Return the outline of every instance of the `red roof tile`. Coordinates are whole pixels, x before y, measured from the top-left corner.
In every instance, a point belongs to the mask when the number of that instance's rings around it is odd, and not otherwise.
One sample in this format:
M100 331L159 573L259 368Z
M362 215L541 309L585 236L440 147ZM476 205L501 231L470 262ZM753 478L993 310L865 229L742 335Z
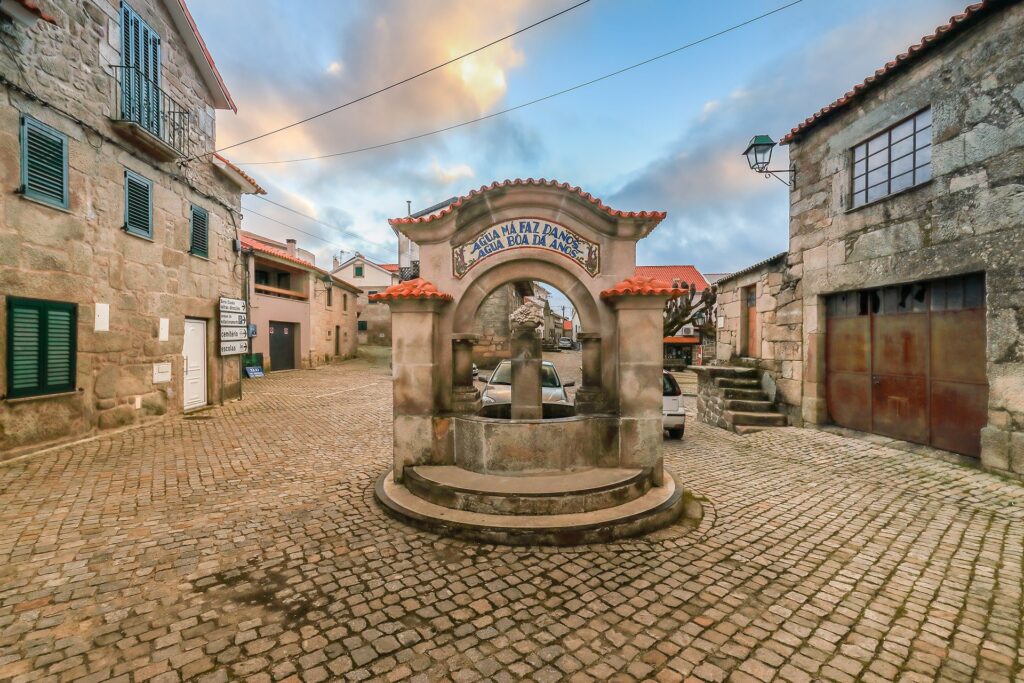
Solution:
M399 272L399 264L386 263L388 264L376 264L381 268L390 272Z
M611 289L605 290L600 293L601 299L614 298L622 296L666 296L675 297L683 294L685 290L673 286L668 282L650 277L634 276L618 283Z
M639 218L661 220L667 216L666 212L651 211L627 212L613 209L607 206L599 199L584 191L579 186L571 186L567 183L561 183L555 180L537 179L529 178L524 180L519 178L502 181L496 181L488 186L483 186L458 198L435 213L418 217L406 217L389 219L389 224L396 225L415 223L425 223L444 217L473 198L495 189L516 186L527 186L558 187L575 193L592 204L601 211L611 216L619 218Z
M635 275L645 277L658 279L669 283L678 282L687 286L694 286L697 292L701 292L709 287L709 284L703 275L692 265L665 265L663 266L635 266Z
M267 194L266 190L259 185L255 180L240 168L218 153L214 153L213 156L234 172L238 174L255 188L255 194L263 195Z
M330 275L336 284L357 293L364 291L358 287L339 278L316 266L310 262L290 254L287 251L267 245L253 238L243 234L241 237L241 243L243 247L247 248L291 262L322 275Z
M450 301L454 298L449 294L439 292L433 284L421 278L417 278L390 286L383 292L369 296L368 300L372 302L379 302L400 299L436 299Z
M42 20L52 24L57 25L57 19L40 8L37 3L32 0L14 0L15 2L23 7L30 13Z
M795 127L781 139L781 144L788 144L811 128L837 112L848 106L866 92L928 53L938 45L976 23L981 17L1014 4L1003 0L984 0L967 7L963 13L951 17L948 23L938 26L933 33L923 37L920 42L908 48L906 52L899 55L841 97L806 119Z

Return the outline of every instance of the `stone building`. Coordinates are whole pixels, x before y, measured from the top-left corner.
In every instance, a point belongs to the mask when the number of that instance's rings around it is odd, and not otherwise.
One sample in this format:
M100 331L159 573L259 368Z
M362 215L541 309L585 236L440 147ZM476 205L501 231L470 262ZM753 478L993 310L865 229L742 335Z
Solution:
M218 356L218 297L243 298L245 289L237 245L241 192L262 193L258 184L224 159L213 156L216 111L236 108L183 2L176 0L39 0L0 3L0 85L5 93L0 109L0 185L17 191L0 193L0 380L0 453L10 455L33 444L80 435L235 397L240 392L239 358Z
M510 347L511 331L509 316L524 303L526 298L534 295L533 283L526 281L504 284L487 296L479 308L473 328L473 333L479 336L473 350L473 360L480 368L489 369L495 367L502 360L510 358Z
M377 263L357 252L353 257L343 262L334 261L332 272L336 277L361 290L358 302L359 316L357 327L358 343L362 345L369 345L391 346L391 331L390 308L384 303L369 303L367 297L383 291L388 287L399 282L399 264Z
M856 88L806 120L785 137L796 174L790 202L790 243L788 253L720 283L720 358L752 357L779 388L779 398L795 423L835 424L978 457L985 468L1024 475L1024 136L1024 3L988 1L975 4L882 68Z
M362 294L361 290L317 267L312 253L298 247L295 239L289 239L284 243L247 232L242 232L243 253L247 256L247 268L250 285L250 320L256 327L256 334L251 340L250 353L262 354L263 368L269 371L316 367L320 364L354 356L357 348L357 300Z

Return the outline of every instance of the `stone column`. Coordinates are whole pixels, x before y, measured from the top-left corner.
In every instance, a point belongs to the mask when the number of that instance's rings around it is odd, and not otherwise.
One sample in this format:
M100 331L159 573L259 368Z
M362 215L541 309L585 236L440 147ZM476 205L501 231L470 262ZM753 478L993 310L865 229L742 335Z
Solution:
M479 335L464 333L452 334L453 384L452 411L461 414L475 414L480 408L480 391L473 385L472 362L474 345L479 341Z
M603 411L604 394L602 380L601 335L595 332L580 332L578 338L582 347L582 372L581 385L576 394L575 403L577 414L591 414Z
M431 462L434 443L433 419L439 408L439 373L434 342L437 331L439 310L447 301L435 298L398 298L388 301L391 308L392 344L394 434L393 438L394 478L397 483L402 481L404 467Z
M618 409L620 417L620 467L645 469L651 472L652 483L659 487L664 481L662 450L663 432L662 401L663 339L663 311L668 295L638 294L617 296L612 302L616 312L618 348Z
M542 401L541 372L542 356L540 339L537 334L535 325L513 325L511 340L512 385L511 390L511 419L539 419L543 417Z

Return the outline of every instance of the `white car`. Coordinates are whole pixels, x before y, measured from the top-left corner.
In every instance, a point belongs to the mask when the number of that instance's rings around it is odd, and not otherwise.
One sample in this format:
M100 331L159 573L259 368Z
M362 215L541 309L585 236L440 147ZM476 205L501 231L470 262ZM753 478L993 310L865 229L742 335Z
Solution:
M663 369L663 426L671 438L682 439L685 431L685 412L683 406L681 389L673 375L667 371Z
M482 393L482 405L511 403L512 366L510 361L502 360L492 373ZM572 405L564 388L574 386L575 382L571 381L563 385L553 364L549 361L542 361L541 372L542 402L550 404Z

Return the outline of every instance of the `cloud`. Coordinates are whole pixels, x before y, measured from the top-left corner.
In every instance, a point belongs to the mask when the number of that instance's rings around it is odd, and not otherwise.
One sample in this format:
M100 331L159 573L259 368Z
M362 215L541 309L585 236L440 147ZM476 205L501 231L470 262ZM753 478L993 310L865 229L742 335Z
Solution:
M344 69L344 65L340 62L336 61L330 64L327 68L327 73L334 75L340 75Z
M431 170L436 180L445 185L449 185L459 180L466 178L472 178L475 174L472 168L466 164L459 164L446 168L443 167L434 159L431 166Z
M692 263L709 272L733 271L786 249L788 241L788 190L781 184L751 171L741 153L752 134L770 133L776 140L793 125L836 98L916 40L937 18L935 4L919 2L861 17L827 33L804 49L765 65L726 98L707 101L664 154L633 174L607 200L618 209L666 209L670 215L656 231L638 245L638 263ZM771 167L782 168L789 166L785 147L776 148Z

